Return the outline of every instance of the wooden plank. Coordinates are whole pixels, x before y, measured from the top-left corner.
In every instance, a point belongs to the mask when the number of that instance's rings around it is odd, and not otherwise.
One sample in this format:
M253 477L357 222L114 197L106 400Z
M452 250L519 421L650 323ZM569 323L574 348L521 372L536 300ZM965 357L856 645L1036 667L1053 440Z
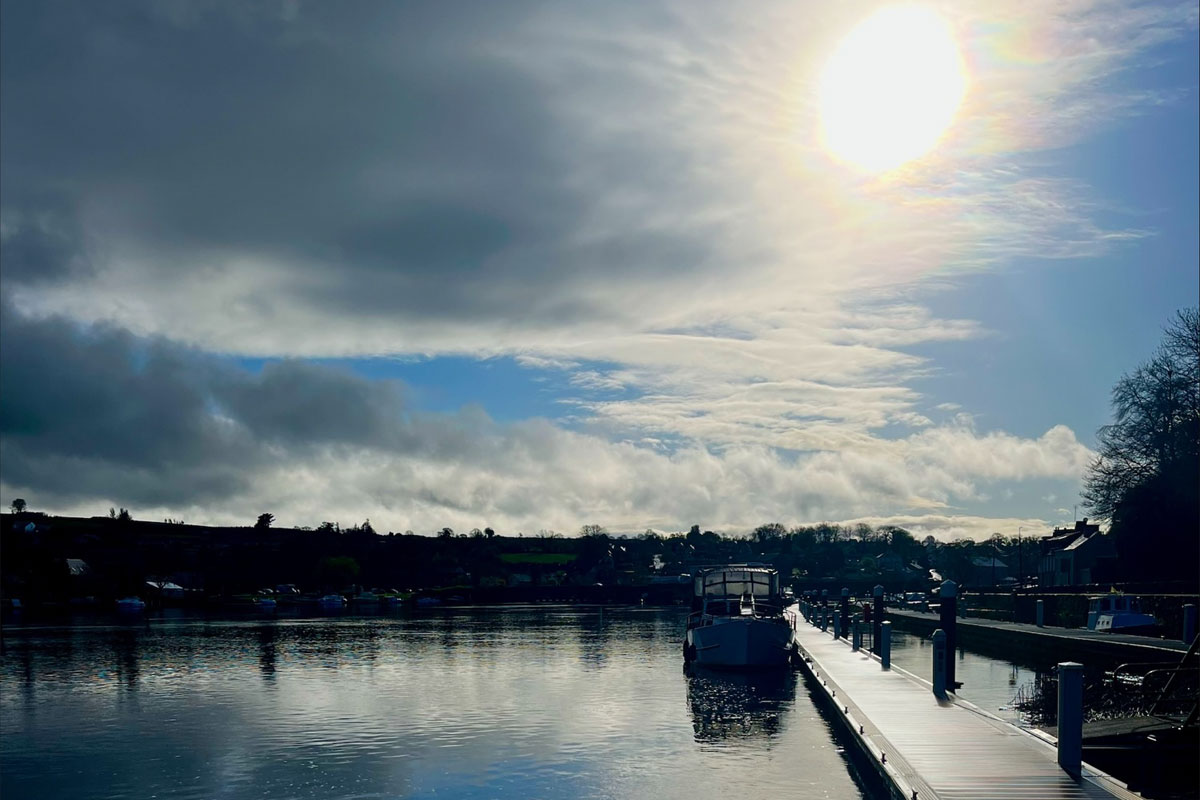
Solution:
M851 734L857 737L899 794L908 799L915 788L919 800L1065 800L1069 798L1134 798L1139 797L1109 777L1085 765L1083 778L1074 780L1057 766L1054 746L949 694L943 701L934 696L928 683L900 669L882 670L879 661L799 619L796 629L797 641L808 660L803 667L810 682L841 713Z

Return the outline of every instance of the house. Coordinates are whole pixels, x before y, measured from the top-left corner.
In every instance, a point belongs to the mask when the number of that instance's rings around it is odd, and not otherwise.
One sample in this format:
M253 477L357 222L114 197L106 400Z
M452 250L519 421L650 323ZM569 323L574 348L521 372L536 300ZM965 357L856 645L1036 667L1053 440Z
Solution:
M145 581L145 585L146 591L154 595L158 595L164 599L170 599L175 600L184 598L184 591L183 587L175 583L168 581L162 581L149 579Z
M1011 580L1008 565L1003 561L994 557L975 557L971 559L971 567L969 584L976 587L983 586L994 586Z
M875 567L877 571L885 573L897 573L903 571L905 567L903 561L900 556L895 553L885 551L872 556L866 557L874 562Z
M1086 518L1075 523L1073 528L1056 528L1051 535L1039 540L1040 555L1038 569L1040 587L1069 586L1096 583L1098 573L1104 572L1106 566L1115 560L1116 552L1112 537L1100 533L1100 525L1088 523Z

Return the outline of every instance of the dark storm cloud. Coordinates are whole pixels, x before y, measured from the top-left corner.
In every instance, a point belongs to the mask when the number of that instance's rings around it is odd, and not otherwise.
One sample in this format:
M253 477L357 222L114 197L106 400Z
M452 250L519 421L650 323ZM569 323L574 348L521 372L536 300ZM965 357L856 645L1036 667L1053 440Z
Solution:
M0 214L0 280L11 283L31 284L66 280L88 274L91 266L85 248L83 234L73 204L62 197L42 194L19 200L6 195Z
M402 416L401 399L394 384L368 381L337 369L294 362L271 363L256 375L206 355L164 341L141 339L111 327L84 329L58 318L30 319L6 305L0 318L0 442L4 482L11 485L35 487L67 498L118 497L145 504L189 503L237 494L257 469L307 458L320 448L346 446L369 448L397 445Z
M585 316L588 286L648 268L675 268L699 257L699 249L660 235L631 235L617 254L602 245L564 246L591 201L565 175L581 153L578 132L550 108L544 86L497 53L513 46L532 6L520 3L443 5L357 2L350 4L5 3L3 14L3 188L6 206L19 213L32 186L54 186L85 213L89 225L102 236L136 244L159 277L235 254L285 266L294 279L279 287L279 300L313 308L353 308L367 315L442 316L449 312L508 318L523 312L513 302L528 297L541 315ZM60 274L68 254L59 253L56 264L37 268L41 276ZM30 272L19 267L6 280L23 281ZM45 242L39 252L43 263L54 255Z
M213 399L222 411L245 426L259 441L297 447L328 443L380 447L395 444L394 428L402 422L400 397L394 385L386 382L371 382L336 369L294 361L267 364L259 375L252 378L240 370L228 369L213 390Z

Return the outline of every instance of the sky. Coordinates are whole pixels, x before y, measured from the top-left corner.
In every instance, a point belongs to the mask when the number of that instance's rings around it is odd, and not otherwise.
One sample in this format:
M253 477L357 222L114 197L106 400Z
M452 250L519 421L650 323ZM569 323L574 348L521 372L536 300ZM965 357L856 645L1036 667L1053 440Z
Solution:
M1151 355L1174 311L1198 303L1198 14L1194 2L719 3L71 2L0 2L0 498L54 513L91 516L124 506L137 518L248 525L265 511L287 526L369 521L379 531L577 532L586 523L625 533L700 527L738 535L766 522L895 524L943 539L1043 533L1070 522L1114 382Z

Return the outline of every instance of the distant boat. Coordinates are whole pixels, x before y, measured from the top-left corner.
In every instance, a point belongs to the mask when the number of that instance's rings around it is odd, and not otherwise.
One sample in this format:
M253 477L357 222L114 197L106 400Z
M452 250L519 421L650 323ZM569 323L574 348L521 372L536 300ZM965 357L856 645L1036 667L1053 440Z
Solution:
M265 612L270 611L275 611L277 607L277 601L270 597L260 597L255 600L255 604L258 609Z
M733 667L771 667L786 666L795 650L794 632L783 612L783 602L776 569L756 565L731 565L701 570L694 578L693 612L688 619L684 645L685 659L706 666Z
M416 605L419 607L427 607L436 606L441 604L441 600L435 597L421 597L416 599Z
M345 604L344 598L339 594L329 594L320 598L319 603L320 608L324 610L339 610L343 608Z
M1154 616L1142 613L1138 597L1110 591L1107 595L1090 597L1087 629L1103 632L1142 634L1156 632L1158 623Z
M133 596L118 599L117 604L118 611L124 613L139 613L144 612L146 605L144 601L139 597Z

